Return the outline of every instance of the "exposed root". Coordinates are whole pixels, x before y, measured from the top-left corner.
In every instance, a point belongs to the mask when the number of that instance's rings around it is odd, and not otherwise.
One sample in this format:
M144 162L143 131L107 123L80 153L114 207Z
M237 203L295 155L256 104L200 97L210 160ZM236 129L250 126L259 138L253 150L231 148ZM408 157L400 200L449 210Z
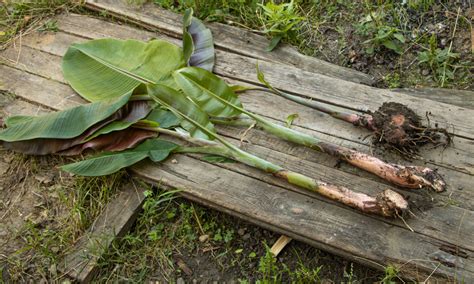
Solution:
M376 195L375 202L365 202L365 212L368 212L381 215L387 217L401 217L405 216L408 211L409 207L408 201L404 197L398 193L389 189L387 189L382 192Z
M417 188L427 187L431 188L436 192L442 192L446 190L446 183L440 174L435 170L426 167L416 166L405 166L393 165L398 171L397 175L400 179L404 185L412 185L412 188L419 187Z
M356 192L342 186L338 186L318 181L317 192L333 200L357 209L365 213L379 215L385 217L389 217L394 218L404 216L408 210L409 206L408 201L403 196L396 192L389 189L387 189L379 193L374 197L360 192Z
M423 126L420 117L412 110L406 106L399 103L391 102L386 102L379 109L371 114L372 119L364 118L360 120L367 122L363 125L374 132L374 144L384 146L389 149L391 148L399 152L404 156L408 158L413 158L418 151L419 146L427 144L432 144L436 147L442 146L447 147L451 142L451 138L446 129L438 128L433 128L429 126Z
M391 183L399 186L405 188L419 189L424 187L428 187L437 192L443 192L446 188L446 184L443 178L435 169L419 166L405 166L397 164L387 163L375 157L349 149L327 143L319 143L318 145L322 148L324 152L337 157L347 162L352 165L376 175Z

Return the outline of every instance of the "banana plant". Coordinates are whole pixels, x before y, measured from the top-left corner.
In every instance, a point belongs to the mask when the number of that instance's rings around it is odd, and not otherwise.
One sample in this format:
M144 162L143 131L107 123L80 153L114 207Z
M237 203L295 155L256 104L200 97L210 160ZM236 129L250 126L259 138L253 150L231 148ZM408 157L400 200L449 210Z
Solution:
M187 146L180 146L169 141L153 139L147 141L133 149L113 154L109 153L87 160L64 166L64 170L81 175L89 175L108 174L146 158L156 162L162 160L172 153L193 153L217 155L240 162L249 166L262 170L299 187L316 192L324 196L364 212L389 217L394 217L404 213L408 208L408 203L400 194L388 189L374 197L361 193L354 192L347 188L319 181L274 164L242 150L219 136L208 116L200 107L179 91L162 84L149 84L147 87L149 96L161 106L170 111L181 120L181 126L191 132L180 132L175 130L165 129L152 123L136 125L136 127L174 137L195 145L191 147Z
M398 186L415 189L427 187L439 192L445 190L446 184L443 179L436 171L426 167L409 166L387 163L375 157L337 145L323 142L315 137L278 125L244 109L234 91L226 83L211 72L214 61L213 55L212 36L200 21L192 17L192 11L186 11L183 23L183 49L162 41L152 41L148 43L141 43L108 39L96 40L72 46L65 55L63 65L65 76L73 88L83 97L92 101L109 97L117 97L133 90L142 95L141 99L150 99L147 95L146 84L159 83L182 91L212 117L214 123L250 126L253 125L286 140L338 157L352 165L372 173ZM271 90L275 90L265 80L262 72L258 72L259 79L267 85ZM206 69L188 67L194 63ZM135 46L139 54L135 55L130 46ZM111 50L121 50L111 54ZM348 117L344 114L337 114L341 116Z
M173 73L176 83L182 91L212 117L213 123L252 127L255 126L283 139L335 156L354 166L372 173L388 181L401 187L414 189L428 187L438 192L445 191L446 184L443 179L436 171L426 167L409 166L387 163L373 156L337 145L321 141L317 138L274 123L256 114L244 109L237 95L222 79L210 72L196 67L186 67L178 70Z
M214 123L242 125L255 125L277 136L339 157L361 168L374 173L398 185L415 188L428 185L437 190L445 186L443 180L430 181L425 175L431 169L388 164L371 156L338 146L322 142L313 137L273 123L256 114L245 110L234 91L242 88L233 88L211 72L214 61L209 52L203 52L199 58L193 56L197 50L205 50L209 43L209 36L199 43L199 36L192 36L195 31L207 33L201 24L192 30L193 23L192 14L188 13L185 19L183 48L161 41L153 40L147 43L129 40L101 39L71 46L64 57L63 66L65 78L76 91L91 103L41 117L18 116L7 119L7 128L0 132L0 139L7 148L30 154L46 154L75 155L93 150L104 152L92 158L64 166L64 170L81 175L105 175L134 164L144 159L160 162L173 153L196 153L217 155L260 169L299 187L310 190L364 212L390 217L401 215L408 209L408 202L399 194L390 190L385 190L374 197L361 193L354 192L347 188L319 181L289 170L241 150L217 134ZM173 139L156 139L159 135L183 141L186 145L177 144ZM192 67L194 63L207 69Z
M387 217L396 217L404 214L408 209L408 202L398 193L388 189L378 194L374 197L361 193L354 192L347 188L316 180L304 175L289 170L241 150L218 135L207 113L181 92L164 84L146 84L147 94L152 101L142 99L143 95L138 94L134 95L128 94L115 99L109 99L84 105L38 117L13 117L7 120L8 127L0 132L0 139L7 148L30 154L47 154L72 155L92 150L103 152L99 155L71 164L63 166L63 170L79 175L88 176L107 175L134 164L147 158L155 162L163 161L172 153L195 153L216 155L237 161L264 171L297 186L320 194L331 199L366 213L375 214ZM192 146L180 145L169 139L175 137ZM164 134L166 139L155 138Z

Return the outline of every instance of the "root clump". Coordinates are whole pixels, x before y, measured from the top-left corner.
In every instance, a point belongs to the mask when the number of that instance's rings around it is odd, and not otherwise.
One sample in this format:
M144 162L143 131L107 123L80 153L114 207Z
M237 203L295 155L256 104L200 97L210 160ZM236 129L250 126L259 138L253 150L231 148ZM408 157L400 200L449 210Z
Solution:
M390 149L394 149L401 153L404 157L412 158L417 154L420 146L427 144L433 144L435 148L440 146L447 147L451 142L451 138L446 129L436 127L424 126L421 121L421 119L413 110L402 104L394 102L386 102L376 111L371 114L372 118L371 125L375 135L374 140L375 145L383 146Z

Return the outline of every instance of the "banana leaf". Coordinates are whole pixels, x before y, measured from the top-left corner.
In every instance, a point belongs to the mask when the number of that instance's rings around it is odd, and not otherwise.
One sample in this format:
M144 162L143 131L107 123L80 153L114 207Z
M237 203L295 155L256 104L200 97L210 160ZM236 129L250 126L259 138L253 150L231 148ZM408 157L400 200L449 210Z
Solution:
M179 126L181 122L181 119L180 119L170 111L160 108L154 108L146 118L146 120L151 121L158 123L159 127L167 129Z
M144 118L153 110L154 104L149 101L131 101L118 111L120 116L120 120L114 121L108 124L97 131L93 133L85 139L88 141L98 136L125 129L136 123L140 120Z
M216 133L214 126L210 121L208 115L197 105L180 92L164 85L156 84L154 85L148 85L148 94L161 105L169 110L182 119L181 122L181 126L189 132L192 137L200 138L210 140L214 139L213 135L208 135L208 133ZM198 123L201 127L197 127ZM200 129L204 127L204 131Z
M110 117L126 104L130 97L130 93L120 97L82 105L62 111L50 113L33 119L25 119L25 117L10 124L12 126L0 131L0 141L11 142L29 140L39 138L48 138L67 139L76 137L82 134L92 126Z
M50 154L60 152L75 147L75 153L79 154L78 149L81 149L81 144L103 135L116 131L125 129L147 116L154 104L148 101L131 101L112 114L101 121L97 122L75 137L68 138L64 136L65 132L49 133L51 137L41 134L39 138L8 142L4 141L3 146L8 149L27 154L40 155ZM93 108L90 106L99 103L95 103L86 105L78 110L86 110L83 115L77 115L78 111L65 113L66 111L48 114L49 122L42 117L24 116L15 116L12 120L8 120L11 129L30 129L35 127L38 131L42 121L44 127L47 124L57 125L60 123L73 123L74 119L81 119L86 116L92 119L95 115L96 121L102 117L97 117L97 114L89 111L98 110L102 112L103 108ZM147 136L142 133L140 136L147 138L152 136ZM83 149L91 148L88 143ZM81 124L87 122L83 120L78 120ZM60 127L57 128L51 127L55 130L60 130ZM66 113L72 113L70 118ZM51 116L57 117L51 120ZM79 131L71 135L77 134ZM84 128L88 125L87 123ZM100 147L95 148L100 149Z
M213 117L220 117L225 118L239 116L243 107L238 96L234 93L232 89L226 82L215 75L213 73L203 69L194 67L185 67L174 72L173 75L179 88L207 113Z
M121 169L132 165L146 158L150 158L153 162L160 162L167 158L179 146L171 142L157 139L149 139L144 142L135 148L121 152L115 153L106 153L92 158L63 166L62 169L73 174L85 176L98 176L111 174Z
M102 39L98 39L79 44L72 44L63 58L62 66L64 77L74 90L84 98L92 102L104 99L115 98L131 92L141 84L154 83L168 84L173 86L171 72L185 66L182 49L166 41L158 40L153 40L147 43L134 40Z
M215 57L215 53L213 39L211 31L198 19L193 16L193 9L187 9L183 17L183 49L185 61L188 66L196 66L212 72L214 65Z
M107 151L116 152L125 150L134 147L141 142L146 139L157 136L157 132L133 128L128 128L118 131L116 131L96 137L86 142L62 151L56 154L67 156L77 155L81 154L84 150Z

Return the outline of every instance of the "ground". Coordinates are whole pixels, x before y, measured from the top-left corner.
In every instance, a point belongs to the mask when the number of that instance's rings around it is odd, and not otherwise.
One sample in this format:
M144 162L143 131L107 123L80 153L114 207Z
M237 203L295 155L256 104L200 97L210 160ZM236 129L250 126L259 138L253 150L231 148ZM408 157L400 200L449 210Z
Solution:
M130 232L115 243L99 263L101 269L96 281L152 280L156 281L201 280L279 282L283 281L306 282L326 281L339 282L362 282L387 281L396 279L396 272L390 267L382 268L383 272L364 267L293 240L275 260L269 253L268 249L280 235L177 197L169 200L159 188L148 188L144 208ZM396 1L382 1L378 4L371 4L367 1L344 1L305 0L296 2L296 7L291 13L303 18L287 33L266 32L269 37L281 36L283 41L294 45L302 52L336 64L360 70L375 77L377 86L390 88L427 86L473 90L473 58L471 36L473 9L468 1L409 0L405 6ZM124 171L104 178L84 178L67 175L57 168L70 160L53 157L29 157L0 149L0 271L4 281L50 281L64 278L57 270L57 264L115 195L120 186L132 178ZM203 1L167 0L154 0L157 5L179 12L190 6L194 8L197 16L208 21L218 21L265 33L271 15L266 15L256 0ZM55 0L38 3L7 1L0 9L0 43L4 49L21 32L38 28L55 31L54 21L38 26L38 21L69 8L81 13L89 13L72 1ZM3 92L0 96L0 109L14 97ZM136 6L142 1L131 1Z

